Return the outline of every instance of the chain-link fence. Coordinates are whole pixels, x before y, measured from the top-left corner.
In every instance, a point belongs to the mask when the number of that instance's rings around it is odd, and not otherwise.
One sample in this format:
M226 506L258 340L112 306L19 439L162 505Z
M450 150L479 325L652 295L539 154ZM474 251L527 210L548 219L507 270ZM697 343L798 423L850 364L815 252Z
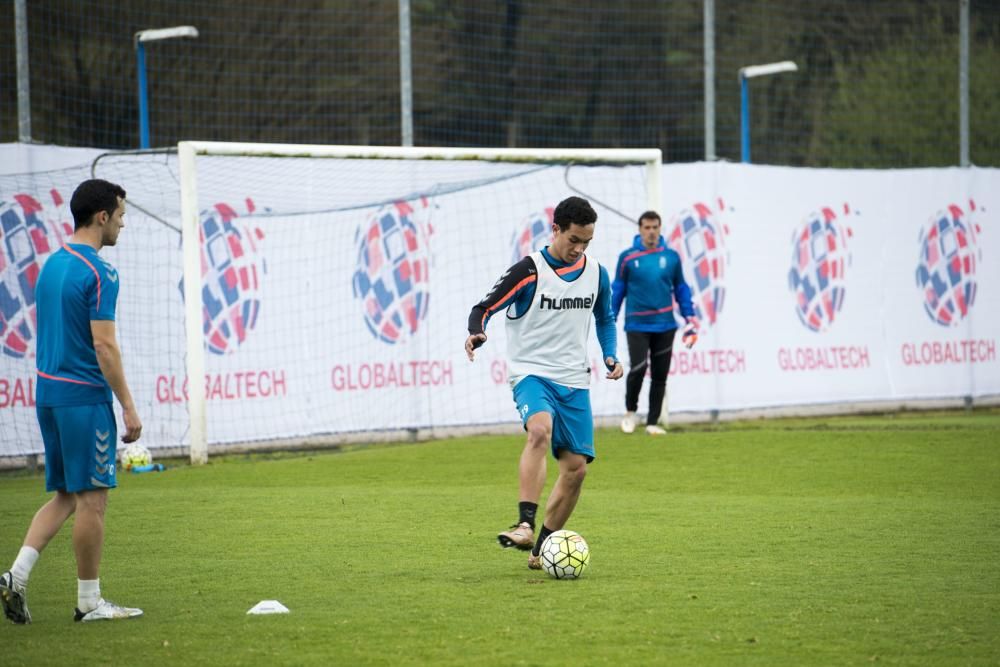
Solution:
M807 166L910 167L960 163L960 18L964 2L969 6L969 151L972 164L1000 166L1000 4L993 0L816 0L690 0L650 1L409 0L413 143L420 145L551 147L661 147L667 161L701 161L707 154L736 161L741 151L739 68L790 59L799 71L751 80L749 103L754 162ZM0 27L0 142L19 138L15 4L26 6L30 99L30 138L37 142L117 148L138 147L139 135L136 50L133 35L142 29L195 25L199 37L145 43L151 144L163 147L181 139L390 145L401 143L400 1L294 0L282 4L263 0L16 0L6 4ZM706 106L706 67L715 81Z

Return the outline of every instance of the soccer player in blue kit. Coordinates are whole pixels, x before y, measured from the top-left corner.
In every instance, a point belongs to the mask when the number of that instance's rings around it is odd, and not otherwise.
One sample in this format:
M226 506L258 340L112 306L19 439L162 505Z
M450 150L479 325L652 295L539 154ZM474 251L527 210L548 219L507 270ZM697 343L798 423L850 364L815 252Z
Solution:
M126 381L115 331L115 314L119 285L117 271L97 254L102 247L115 245L124 222L126 190L106 181L95 179L82 182L72 194L70 205L76 229L66 244L47 259L36 284L37 342L36 410L45 450L46 490L56 494L36 512L11 570L0 575L0 600L7 618L18 625L31 622L26 600L26 589L30 573L41 552L71 515L75 515L72 539L78 573L78 599L75 621L89 621L128 618L142 615L142 610L119 606L101 598L99 571L104 535L104 518L109 489L116 486L115 468L117 429L112 403L112 392L122 405L125 443L139 439L142 425Z
M491 316L506 308L506 321L509 381L513 391L513 398L528 438L519 461L519 517L517 523L496 536L501 546L530 550L528 568L541 569L539 550L548 535L564 527L577 504L589 463L595 458L592 412L589 391L591 378L587 346L593 318L609 379L620 379L625 372L616 357L616 331L611 309L611 291L607 271L584 253L594 235L597 214L586 200L575 196L562 200L554 210L552 244L520 260L505 272L482 301L475 305L470 313L465 350L470 360L474 360L474 350L486 341L485 327ZM536 539L534 534L536 513L546 478L546 457L549 450L557 460L560 472L547 500L544 521Z
M684 280L679 254L667 247L661 233L661 218L655 211L646 211L638 218L639 229L632 246L620 254L613 284L612 308L616 321L622 305L626 301L624 326L629 350L630 368L626 381L626 413L621 423L622 432L631 433L635 430L639 396L648 365L651 381L645 431L650 435L663 435L667 433L658 422L661 417L677 324L674 313L675 301L686 321L683 339L689 348L697 339L698 323L692 303L690 289Z

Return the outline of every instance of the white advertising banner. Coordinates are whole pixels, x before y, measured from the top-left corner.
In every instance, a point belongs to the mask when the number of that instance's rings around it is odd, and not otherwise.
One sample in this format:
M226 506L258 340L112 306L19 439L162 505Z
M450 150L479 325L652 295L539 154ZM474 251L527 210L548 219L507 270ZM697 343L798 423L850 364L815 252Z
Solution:
M637 215L647 207L642 167L590 167L399 161L268 160L211 157L198 171L203 240L203 300L210 444L353 432L517 423L506 375L503 313L488 323L489 340L471 364L462 351L470 309L515 260L546 242L554 204L573 193L591 198L600 217L589 254L613 274L618 254L632 243ZM817 170L721 164L666 165L663 170L663 235L681 255L703 330L694 349L675 348L670 383L670 409L676 412L1000 394L1000 260L997 218L1000 169L950 169L883 171ZM140 163L90 167L95 151L0 145L0 423L0 457L41 452L34 415L33 284L45 259L72 230L67 202L76 184L93 174L123 184L131 202L120 244L101 253L119 269L118 329L129 382L139 404L147 444L158 448L186 443L187 425L182 276L177 193L173 158L159 157L161 174ZM594 415L613 416L623 412L624 382L606 381L596 337L591 346ZM628 360L623 333L619 330L619 357Z
M720 164L668 166L664 170L664 199L670 217L707 230L681 250L692 291L702 298L704 332L696 349L675 354L671 384L671 410L727 409L861 401L994 395L1000 392L997 340L1000 336L1000 268L995 193L1000 192L1000 171L993 169L935 169L888 171L822 170ZM697 267L702 256L711 263L700 274Z

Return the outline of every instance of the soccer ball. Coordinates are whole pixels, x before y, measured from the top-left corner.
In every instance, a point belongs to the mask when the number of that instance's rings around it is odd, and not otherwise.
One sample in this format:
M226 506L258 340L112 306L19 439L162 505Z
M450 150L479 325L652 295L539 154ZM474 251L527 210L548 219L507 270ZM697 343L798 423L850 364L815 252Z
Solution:
M589 547L581 535L569 530L558 530L549 535L543 543L540 553L543 569L550 575L558 579L575 579L580 577L586 569L590 560Z
M121 467L127 471L135 467L140 466L148 465L152 463L152 455L148 448L140 444L132 443L127 446L121 455Z

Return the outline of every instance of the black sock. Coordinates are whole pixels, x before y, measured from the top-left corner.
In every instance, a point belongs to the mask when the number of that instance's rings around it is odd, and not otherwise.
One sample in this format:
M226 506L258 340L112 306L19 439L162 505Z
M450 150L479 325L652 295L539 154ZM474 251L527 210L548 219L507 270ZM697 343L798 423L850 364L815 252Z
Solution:
M540 554L541 545L543 544L545 540L553 531L547 527L543 524L541 530L534 546L532 550L532 555L537 556Z
M535 518L538 506L537 503L522 501L519 504L519 523L528 523L534 531L535 523Z

